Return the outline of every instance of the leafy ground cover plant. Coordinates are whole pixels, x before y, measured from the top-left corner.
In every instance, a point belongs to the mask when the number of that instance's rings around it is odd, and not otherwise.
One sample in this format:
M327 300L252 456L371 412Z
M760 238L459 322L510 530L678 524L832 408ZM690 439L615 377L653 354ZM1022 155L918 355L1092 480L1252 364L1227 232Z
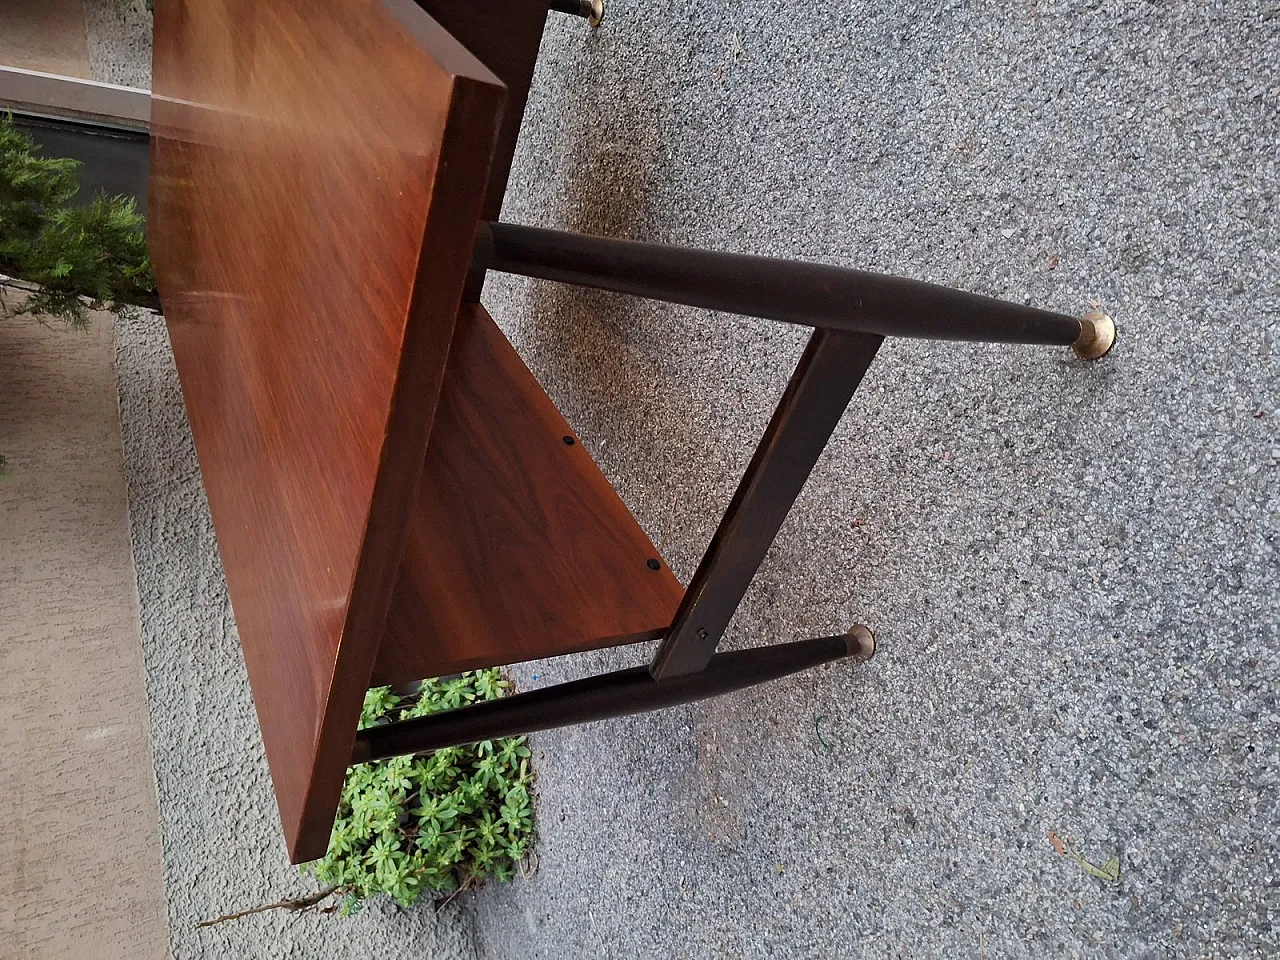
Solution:
M302 868L343 894L342 913L356 911L365 899L382 892L407 907L426 893L443 893L463 889L488 877L509 880L530 849L532 826L530 751L523 736L446 749L422 757L404 757L358 765L349 770L326 857ZM421 683L405 690L382 687L367 691L359 728L461 707L502 696L509 685L493 668Z

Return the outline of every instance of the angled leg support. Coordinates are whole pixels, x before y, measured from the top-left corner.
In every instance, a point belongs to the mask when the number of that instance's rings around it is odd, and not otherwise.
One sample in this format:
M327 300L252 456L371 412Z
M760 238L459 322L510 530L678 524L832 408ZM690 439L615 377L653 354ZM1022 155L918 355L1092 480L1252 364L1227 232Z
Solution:
M644 712L709 698L780 678L842 657L870 658L876 646L870 630L856 625L848 634L717 654L699 674L656 682L644 665L418 718L358 731L350 763L364 762Z
M1113 322L1101 312L1078 318L913 280L825 265L593 237L502 223L482 223L478 230L472 268L497 270L817 328L652 664L651 673L658 681L703 670L883 338L891 335L935 339L1068 345L1083 359L1096 359L1108 351L1116 338Z
M687 590L670 629L651 664L652 675L658 680L697 672L706 666L757 570L884 338L874 334L815 330L719 526Z
M351 762L356 763L663 708L741 689L843 657L869 658L875 641L867 627L857 626L847 634L728 653L715 653L719 640L885 336L1069 345L1085 360L1103 356L1115 340L1114 324L1101 312L1080 319L920 282L835 267L590 237L497 223L484 223L479 227L472 267L477 279L490 269L809 326L816 328L652 663L439 714L368 729L357 734Z
M833 330L922 338L1072 346L1083 359L1102 357L1114 339L1114 325L1101 313L1078 318L918 281L827 265L587 236L503 223L480 223L473 255L473 271L479 274L488 269L619 292L686 305Z

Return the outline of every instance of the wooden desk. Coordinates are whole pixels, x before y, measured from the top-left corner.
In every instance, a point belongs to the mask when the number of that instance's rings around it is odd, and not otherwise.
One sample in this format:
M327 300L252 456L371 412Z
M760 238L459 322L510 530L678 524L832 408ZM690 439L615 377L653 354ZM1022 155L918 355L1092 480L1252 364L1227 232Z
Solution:
M150 238L164 307L291 856L299 861L323 856L367 687L658 636L674 615L682 590L640 529L514 351L479 303L461 303L478 219L499 205L515 134L502 124L504 85L476 57L409 0L190 0L157 9ZM494 146L506 136L504 162L493 167Z
M296 862L323 856L348 763L651 709L724 693L842 657L869 657L875 644L868 630L719 655L716 645L855 389L887 335L1073 345L1084 358L1105 354L1115 330L1102 314L1080 319L903 279L832 267L585 237L495 223L546 7L496 0L490 7L422 0L481 53L479 57L411 0L167 0L156 12L149 241L291 858ZM812 326L816 330L686 593L477 299L483 270L502 270ZM356 733L366 688L655 637L664 640L652 664Z

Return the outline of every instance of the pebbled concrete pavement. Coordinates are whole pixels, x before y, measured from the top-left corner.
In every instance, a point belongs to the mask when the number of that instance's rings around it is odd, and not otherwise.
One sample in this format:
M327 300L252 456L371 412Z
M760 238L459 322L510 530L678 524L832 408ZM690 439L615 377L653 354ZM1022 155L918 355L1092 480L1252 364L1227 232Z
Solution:
M867 621L880 634L879 657L686 709L539 737L541 868L534 881L483 892L472 903L482 957L1274 956L1277 952L1278 569L1277 169L1280 14L1274 4L1075 2L791 5L775 2L685 4L615 0L599 33L559 19L546 40L504 218L588 232L834 262L931 280L1073 312L1100 300L1121 325L1115 355L1089 367L1058 350L891 341L877 359L730 631L728 647L797 638ZM531 282L496 279L485 293L494 312L679 573L690 575L803 342L800 330ZM640 651L518 669L525 687L638 660ZM1100 881L1053 847L1050 830L1097 867L1118 856L1119 882Z

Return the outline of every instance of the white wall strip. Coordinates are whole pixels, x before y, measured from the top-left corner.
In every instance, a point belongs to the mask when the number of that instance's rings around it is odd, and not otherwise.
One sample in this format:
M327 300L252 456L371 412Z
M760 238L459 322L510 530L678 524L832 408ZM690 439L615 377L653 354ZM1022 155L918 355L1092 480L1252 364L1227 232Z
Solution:
M76 119L100 121L144 130L148 128L150 117L150 94L147 90L9 67L0 66L0 110L11 110Z

